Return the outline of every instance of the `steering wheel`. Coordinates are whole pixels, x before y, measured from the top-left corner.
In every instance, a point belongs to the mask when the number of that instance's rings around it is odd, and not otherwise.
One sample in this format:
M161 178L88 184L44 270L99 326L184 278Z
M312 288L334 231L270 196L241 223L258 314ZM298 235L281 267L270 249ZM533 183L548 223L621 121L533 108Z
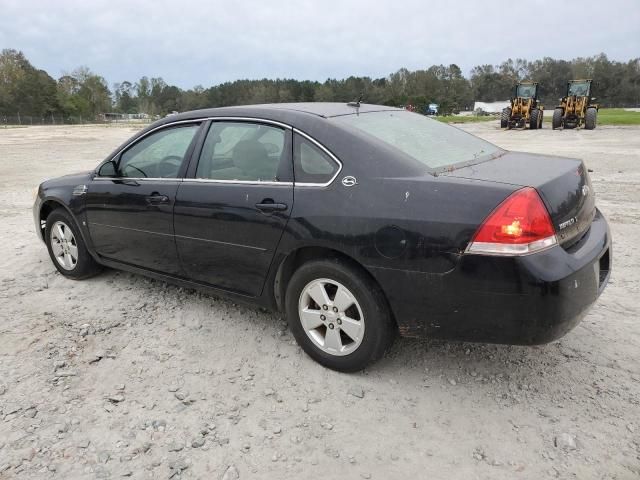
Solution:
M159 178L170 177L176 175L182 163L182 157L175 155L169 155L161 160L157 167L157 175Z
M148 177L148 176L144 171L137 167L133 165L129 164L125 166L124 169L125 171L127 168L131 168L136 170L140 172L144 177Z

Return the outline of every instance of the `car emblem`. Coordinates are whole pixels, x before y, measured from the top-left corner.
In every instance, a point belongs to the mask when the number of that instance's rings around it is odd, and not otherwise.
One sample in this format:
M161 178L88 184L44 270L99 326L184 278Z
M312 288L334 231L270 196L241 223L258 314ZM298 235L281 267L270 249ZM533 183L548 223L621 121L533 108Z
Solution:
M358 184L357 179L353 176L345 176L342 180L342 184L346 187L350 187L354 186Z
M585 184L582 188L582 192L583 196L587 196L589 194L590 190L589 186Z

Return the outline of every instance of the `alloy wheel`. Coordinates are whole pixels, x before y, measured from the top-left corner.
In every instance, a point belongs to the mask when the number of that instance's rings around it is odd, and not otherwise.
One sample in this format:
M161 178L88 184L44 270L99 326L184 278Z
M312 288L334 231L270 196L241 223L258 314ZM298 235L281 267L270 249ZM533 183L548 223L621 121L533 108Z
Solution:
M70 227L65 223L57 220L51 229L50 238L52 252L56 260L61 267L66 270L72 270L76 267L78 260L78 248L76 239Z
M361 308L355 296L342 284L334 280L323 278L308 283L302 291L299 299L298 308L299 317L305 333L320 350L333 356L343 356L354 352L360 345L364 336L365 326L365 319Z

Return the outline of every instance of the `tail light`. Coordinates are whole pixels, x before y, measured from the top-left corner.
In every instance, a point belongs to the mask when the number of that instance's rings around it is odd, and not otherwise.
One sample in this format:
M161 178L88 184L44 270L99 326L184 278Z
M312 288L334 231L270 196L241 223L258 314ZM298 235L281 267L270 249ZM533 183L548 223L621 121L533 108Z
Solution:
M554 227L549 214L538 193L534 188L527 187L514 192L495 209L484 221L475 234L465 252L475 254L508 255L524 255L542 250L557 244L557 240Z

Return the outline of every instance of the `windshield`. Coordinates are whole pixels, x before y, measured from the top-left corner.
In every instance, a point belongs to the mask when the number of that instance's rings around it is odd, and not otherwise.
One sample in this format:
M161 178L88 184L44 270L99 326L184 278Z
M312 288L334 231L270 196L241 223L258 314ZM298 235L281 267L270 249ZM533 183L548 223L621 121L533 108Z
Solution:
M589 96L589 82L577 82L575 83L570 83L569 86L568 95L571 96L575 95L578 96Z
M530 98L534 97L536 88L535 85L522 85L522 84L517 86L517 97Z
M380 111L355 115L345 115L332 118L334 121L352 126L392 146L415 159L431 169L440 169L452 166L456 164L469 162L492 155L503 152L500 148L475 136L441 122L418 114L405 111Z

